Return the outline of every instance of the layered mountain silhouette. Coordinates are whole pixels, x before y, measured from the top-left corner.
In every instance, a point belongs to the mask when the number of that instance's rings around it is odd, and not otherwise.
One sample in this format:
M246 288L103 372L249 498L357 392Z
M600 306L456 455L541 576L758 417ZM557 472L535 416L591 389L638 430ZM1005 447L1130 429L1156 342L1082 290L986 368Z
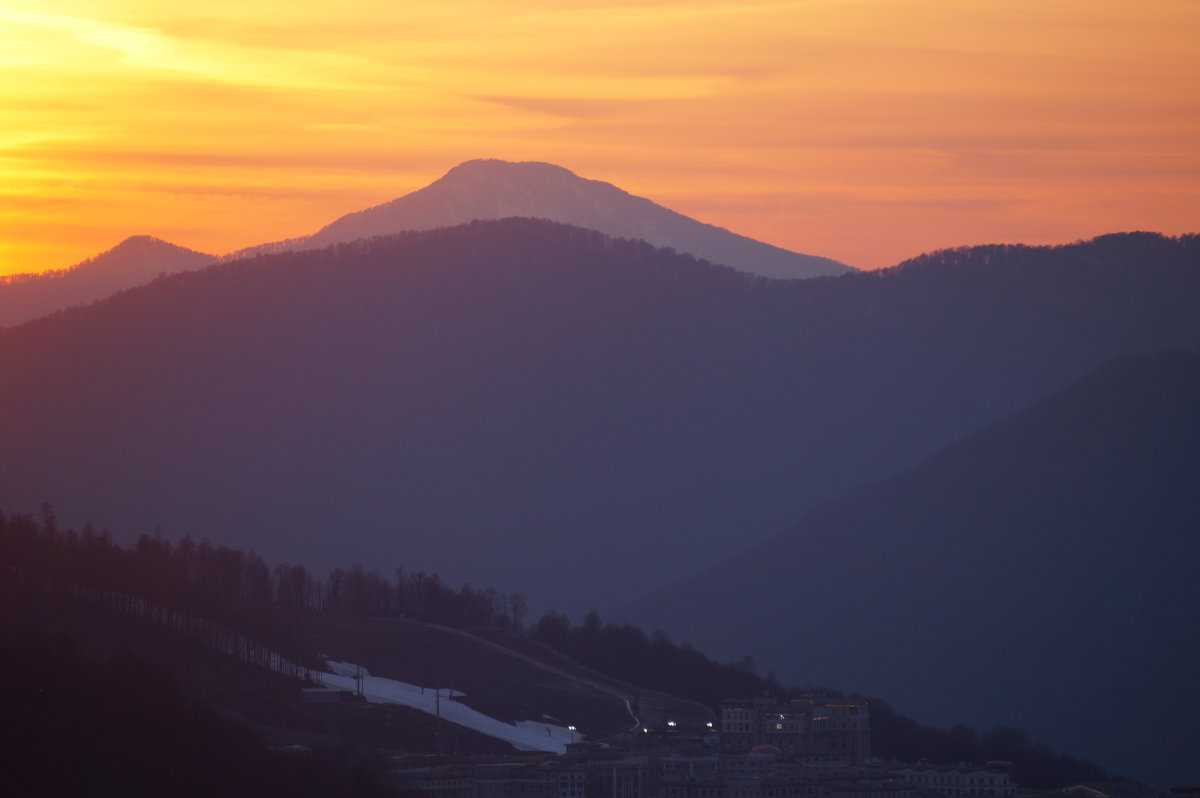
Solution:
M1026 728L1051 744L1156 784L1183 783L1196 779L1195 752L1200 745L1200 686L1195 677L1196 630L1200 627L1200 598L1193 587L1200 560L1200 436L1200 354L1190 351L1119 359L1058 393L948 448L912 470L825 504L791 529L693 580L657 592L634 607L631 615L726 652L751 650L783 673L874 695L940 723L1006 724Z
M832 259L792 252L697 221L604 182L582 178L561 167L539 162L514 163L498 160L474 160L460 164L430 185L385 204L343 216L314 234L245 248L219 258L227 262L267 254L321 248L333 244L407 231L453 226L473 221L517 217L540 218L576 225L619 237L643 240L757 275L783 279L843 274L855 270ZM0 327L14 325L70 306L91 302L166 274L198 268L218 260L217 256L197 252L148 236L134 236L108 251L68 269L0 278Z
M1128 234L1061 248L993 247L943 253L882 273L815 281L766 281L649 246L547 221L512 219L269 256L172 276L93 304L0 333L0 372L6 376L0 416L0 507L22 511L52 500L66 522L209 537L316 566L353 561L427 568L448 577L528 592L535 606L577 611L631 599L765 539L823 501L873 479L900 471L947 444L1060 387L1117 354L1200 343L1198 242Z
M597 230L616 237L639 239L751 273L776 278L800 278L847 273L852 268L827 258L797 253L757 241L695 220L640 197L634 196L608 183L582 178L562 167L540 162L509 162L493 159L464 162L430 185L392 201L342 217L312 235L233 252L229 259L273 252L307 249L408 230L422 230L457 225L472 221L517 217L541 218Z
M172 244L150 236L134 236L125 240L112 249L67 269L37 274L24 274L0 279L0 327L15 325L60 309L101 299L117 291L145 283L160 275L199 268L215 261L216 257Z

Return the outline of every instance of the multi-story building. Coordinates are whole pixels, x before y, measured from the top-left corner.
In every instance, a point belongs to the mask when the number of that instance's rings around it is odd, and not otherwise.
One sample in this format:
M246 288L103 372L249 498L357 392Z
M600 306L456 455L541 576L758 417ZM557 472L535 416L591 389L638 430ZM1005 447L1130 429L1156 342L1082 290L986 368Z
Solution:
M589 758L586 764L587 776L587 798L640 798L653 792L649 787L657 783L657 773L649 765L649 760L646 756L626 755L618 753L607 756L596 756Z
M824 786L824 798L916 798L917 792L914 785L898 778L871 778L867 777L849 781L841 780L830 782Z
M391 786L425 793L436 798L587 798L587 770L575 763L549 760L543 762L511 761L464 762L457 764L428 767L400 768L390 771L388 780Z
M721 759L718 755L691 756L676 754L669 754L661 757L659 762L662 781L697 781L717 778L721 771Z
M661 798L822 798L821 787L813 781L800 779L770 779L759 781L746 781L723 778L708 779L663 781L657 794Z
M870 757L869 703L863 698L833 698L821 696L804 696L786 703L780 703L768 696L744 700L726 700L722 706L721 729L721 750L726 753L745 753L765 745L777 748L782 756L789 758L812 758L816 761L844 761L847 766L860 764Z
M475 798L475 782L473 769L468 766L442 766L438 767L423 767L401 768L391 771L389 775L389 786L420 792L435 798Z
M954 766L944 766L921 764L900 768L894 771L896 775L912 785L922 794L942 798L960 798L975 796L1010 798L1016 794L1016 785L1011 781L1008 763L989 763L981 768L964 763Z

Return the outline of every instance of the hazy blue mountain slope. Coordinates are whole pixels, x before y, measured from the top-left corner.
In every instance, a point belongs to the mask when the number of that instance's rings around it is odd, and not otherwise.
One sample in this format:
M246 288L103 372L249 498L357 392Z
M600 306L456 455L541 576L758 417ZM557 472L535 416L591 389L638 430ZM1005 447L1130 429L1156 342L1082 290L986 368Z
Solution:
M395 200L344 216L311 236L251 248L235 255L240 256L268 251L307 249L408 230L423 230L461 224L474 220L514 217L542 218L597 230L616 237L640 239L751 273L778 278L800 278L847 273L853 269L830 259L791 252L697 221L601 181L584 179L561 167L536 161L515 163L492 159L468 161L455 167L434 183Z
M951 253L891 271L805 281L768 281L577 228L536 220L507 220L273 256L172 276L98 304L1 332L0 505L16 511L56 502L66 523L91 520L136 534L162 524L168 534L205 536L316 566L354 561L437 571L454 584L466 580L529 593L534 606L576 611L629 599L761 541L825 499L902 468L1122 353L1199 342L1197 242L1146 235L1113 237L1061 249L997 248Z
M69 269L34 275L18 275L0 280L0 327L15 325L61 309L102 299L117 291L147 282L162 274L195 269L216 261L216 257L188 249L148 236L135 236L125 240L112 249Z
M634 618L727 653L748 650L787 676L867 692L935 722L1022 726L1059 748L1152 783L1190 783L1200 776L1194 753L1200 745L1200 688L1193 666L1200 612L1194 577L1200 562L1200 423L1200 354L1189 351L1120 359L1069 388L960 442L898 477L855 491L816 510L793 527L728 563L648 596L630 611Z

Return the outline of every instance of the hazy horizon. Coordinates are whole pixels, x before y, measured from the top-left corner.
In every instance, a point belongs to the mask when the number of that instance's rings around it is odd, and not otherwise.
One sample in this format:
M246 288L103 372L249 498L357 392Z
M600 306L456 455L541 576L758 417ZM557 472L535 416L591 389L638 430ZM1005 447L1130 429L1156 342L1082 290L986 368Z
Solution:
M546 161L612 184L698 219L771 244L873 270L934 249L985 243L1057 244L1130 229L1178 235L1195 230L1200 108L1191 89L1199 72L1200 6L1175 0L1140 6L1097 2L953 4L939 0L765 3L492 3L481 9L457 1L419 9L367 0L298 9L262 3L169 7L149 3L9 0L0 9L4 54L4 199L0 201L0 274L67 268L135 234L152 235L199 251L219 253L308 233L344 214L384 202L428 184L459 162L476 158Z

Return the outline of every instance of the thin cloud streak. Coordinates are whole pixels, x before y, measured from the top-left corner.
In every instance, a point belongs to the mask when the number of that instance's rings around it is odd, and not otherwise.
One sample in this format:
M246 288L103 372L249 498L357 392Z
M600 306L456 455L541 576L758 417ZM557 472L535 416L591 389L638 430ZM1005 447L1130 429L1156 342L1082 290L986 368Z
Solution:
M198 238L177 243L217 252L309 232L338 215L417 189L460 161L478 157L550 161L678 208L711 208L707 221L787 247L871 267L895 263L919 240L942 246L968 238L1046 242L1048 236L1140 227L1176 233L1195 228L1200 107L1193 88L1200 76L1200 5L1171 0L1134 8L1116 0L966 4L937 0L820 0L752 3L453 0L421 7L370 0L347 0L336 7L276 0L217 0L189 10L140 0L8 0L0 12L0 181L14 189L0 199L0 273L62 267L132 233L195 230ZM114 227L102 237L90 219L70 241L27 223L71 200ZM174 185L148 204L122 185ZM196 188L233 197L193 204ZM894 225L897 205L907 203L903 230ZM959 211L930 211L958 201ZM741 212L727 199L747 198Z

